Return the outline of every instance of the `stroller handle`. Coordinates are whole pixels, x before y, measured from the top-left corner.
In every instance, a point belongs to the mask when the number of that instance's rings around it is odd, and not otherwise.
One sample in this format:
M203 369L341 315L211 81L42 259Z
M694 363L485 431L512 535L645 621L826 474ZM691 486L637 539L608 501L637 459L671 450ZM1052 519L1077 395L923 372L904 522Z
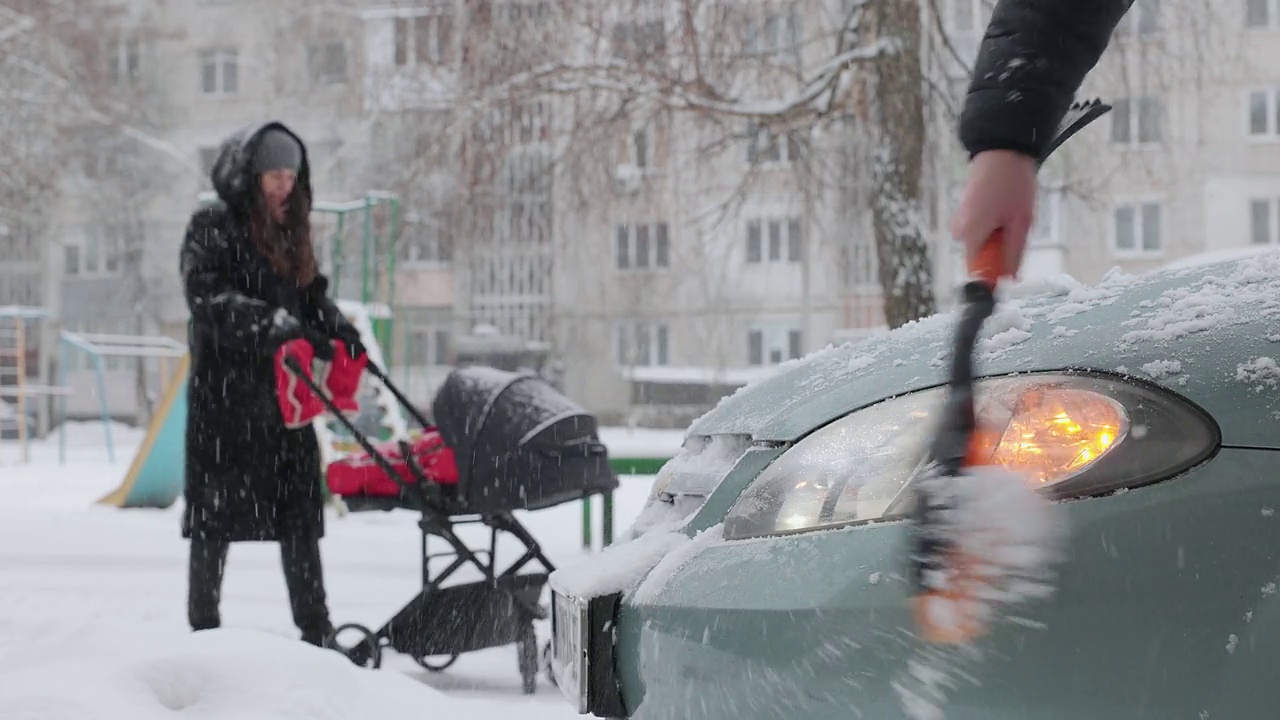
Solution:
M366 366L366 370L382 383L393 395L402 406L412 415L414 419L421 427L426 428L432 426L420 411L391 381L387 374L373 362L369 361Z
M341 412L335 407L332 401L308 374L303 369L298 360L291 355L286 355L284 362L287 368L300 378L335 417L351 434L375 463L404 490L418 493L416 499L426 507L428 500L421 486L417 484L411 486L402 479L396 470L384 456L376 449L365 435ZM374 371L375 376L384 377L378 369ZM370 362L367 367L375 368L374 364Z

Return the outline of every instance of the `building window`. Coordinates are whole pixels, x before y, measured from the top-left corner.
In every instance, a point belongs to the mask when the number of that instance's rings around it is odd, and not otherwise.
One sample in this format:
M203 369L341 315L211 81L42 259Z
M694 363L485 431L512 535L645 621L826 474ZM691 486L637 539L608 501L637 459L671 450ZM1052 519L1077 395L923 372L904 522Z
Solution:
M394 44L395 64L400 67L429 66L443 65L452 61L454 37L454 18L452 4L439 4L425 13L409 17L399 17L395 19L395 35Z
M1159 254L1163 249L1163 239L1162 206L1155 202L1143 202L1117 206L1114 211L1114 250L1117 255Z
M802 132L795 129L787 131L785 137L781 137L771 129L753 122L749 124L747 138L747 161L752 164L787 163L800 159L804 143Z
M1059 210L1064 194L1062 190L1041 187L1037 193L1035 218L1028 233L1027 244L1032 247L1052 247L1058 245L1059 229Z
M747 344L748 365L757 366L779 364L787 360L800 358L803 354L802 341L802 334L799 329L790 327L775 327L771 328L756 328L748 331Z
M784 13L771 12L748 18L745 26L743 46L745 55L763 58L789 54L798 57L801 38L801 26L799 14L794 10Z
M1246 12L1245 11L1246 28L1253 30L1273 30L1280 26L1280 0L1244 0Z
M345 45L340 41L333 41L308 46L308 67L313 84L328 85L345 83L347 79L347 57Z
M1159 98L1149 97L1117 99L1113 105L1111 131L1112 142L1119 144L1136 145L1157 143L1162 140L1162 126L1163 106Z
M81 272L80 256L81 246L77 244L68 243L64 245L64 274L68 276L78 276Z
M1280 244L1280 200L1275 199L1255 198L1250 201L1250 240L1253 245L1269 245Z
M613 58L639 63L647 62L665 52L666 39L664 22L660 19L651 21L618 23L612 27L610 44Z
M746 260L748 264L757 264L767 262L800 262L802 258L802 232L799 217L790 218L762 218L749 220L746 225Z
M9 268L2 268L0 272L0 306L11 305L37 306L42 304L41 297L41 287L44 278L40 273L17 272L8 272Z
M433 265L447 263L452 260L452 245L446 230L446 224L438 217L428 217L413 211L404 213L404 225L397 241L398 259L407 265Z
M205 50L200 54L201 70L201 92L206 95L233 95L238 93L238 51L232 49Z
M1158 11L1162 0L1135 0L1130 8L1116 28L1116 35L1125 36L1148 36L1155 33L1158 29L1159 19Z
M79 236L64 241L64 276L80 278L111 277L119 274L125 241L124 229L109 223L86 225Z
M646 127L633 132L630 143L631 155L631 161L638 168L645 169L650 167L652 158L651 153L650 132Z
M539 0L532 2L523 2L507 0L502 2L493 3L492 15L495 28L502 30L513 26L528 25L545 25L553 18L553 9L550 3L544 0Z
M201 171L205 176L211 173L218 156L219 150L219 146L204 146L199 149Z
M633 224L618 224L615 229L616 259L618 270L636 269L665 268L670 266L670 241L668 224L664 222Z
M864 240L853 238L840 248L840 279L842 287L851 290L878 287L877 269L878 262L873 241L869 238Z
M434 327L416 327L409 331L408 353L407 364L412 367L435 366L450 366L449 345L449 334L447 330Z
M112 85L118 86L135 84L138 80L141 70L141 44L137 38L122 38L108 41L105 46L105 55L107 78Z
M1249 93L1248 104L1248 135L1252 138L1263 138L1274 139L1280 135L1280 91L1274 88L1253 90Z
M617 329L617 359L620 366L629 367L667 366L670 362L670 343L668 326L664 323L638 322L628 322L619 325Z
M81 165L85 178L93 180L118 179L122 173L123 169L122 157L118 148L110 145L102 145L81 156Z

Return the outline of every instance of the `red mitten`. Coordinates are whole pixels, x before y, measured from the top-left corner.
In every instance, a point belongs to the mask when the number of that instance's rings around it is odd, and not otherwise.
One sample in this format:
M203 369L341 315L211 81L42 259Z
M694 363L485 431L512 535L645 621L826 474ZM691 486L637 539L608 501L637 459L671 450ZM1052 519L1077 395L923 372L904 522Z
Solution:
M343 341L335 339L334 358L323 371L322 383L335 407L341 412L347 415L353 415L359 411L359 404L356 397L359 391L361 378L368 361L367 355L362 353L356 360L351 358Z
M304 372L310 377L315 353L312 345L304 339L295 339L281 345L275 354L275 365L278 403L286 426L291 429L297 429L306 426L323 413L326 409L322 401L303 380L284 364L286 354L296 359Z

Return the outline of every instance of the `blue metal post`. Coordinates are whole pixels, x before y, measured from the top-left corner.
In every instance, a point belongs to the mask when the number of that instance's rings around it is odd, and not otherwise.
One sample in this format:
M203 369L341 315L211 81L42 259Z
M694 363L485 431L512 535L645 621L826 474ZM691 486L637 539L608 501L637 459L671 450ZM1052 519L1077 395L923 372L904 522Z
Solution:
M106 396L104 374L101 354L93 353L100 403L108 454L108 461L114 464L114 451L110 426L110 416L108 402Z
M59 433L59 450L60 464L66 464L66 435L67 413L66 409L67 395L62 393L59 400L60 416ZM67 388L67 360L69 355L65 338L60 338L59 349L59 385L63 388Z

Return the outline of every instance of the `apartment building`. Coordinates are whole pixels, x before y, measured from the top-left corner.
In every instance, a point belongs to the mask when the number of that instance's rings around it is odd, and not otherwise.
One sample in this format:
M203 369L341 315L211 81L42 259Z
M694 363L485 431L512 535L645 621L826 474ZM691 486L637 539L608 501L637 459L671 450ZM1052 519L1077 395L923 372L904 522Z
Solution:
M393 366L412 396L426 399L455 362L487 361L541 367L606 422L682 423L734 388L795 357L883 326L870 220L843 188L805 186L795 168L807 153L836 157L850 138L843 134L771 136L742 119L739 137L706 151L718 130L657 106L632 108L631 119L592 147L597 166L570 178L547 171L564 148L564 106L528 98L459 126L449 92L485 65L467 39L480 32L462 1L375 2L319 10L303 2L263 4L239 0L143 1L105 35L108 79L146 98L147 136L119 156L138 164L131 213L104 213L90 191L121 172L109 155L88 152L81 185L70 196L55 295L68 328L122 332L135 327L144 301L152 331L184 337L185 312L174 272L178 239L222 136L268 115L288 121L309 140L320 199L357 199L370 189L391 190L401 198L394 293ZM1086 88L1114 103L1117 110L1066 146L1049 166L1027 265L1028 275L1065 273L1093 282L1114 265L1135 272L1208 249L1280 240L1280 205L1274 158L1280 115L1265 73L1280 51L1280 10L1263 0L1235 0L1210 14L1187 0L1139 0ZM842 18L845 0L805 0L786 4L744 4L734 34L744 60L774 60L802 70L829 58L830 49L814 41ZM939 302L948 304L963 267L945 229L965 169L951 117L931 111L937 139L927 180ZM461 189L476 182L416 144L423 128L463 129L491 147L496 170L471 223L457 222ZM613 13L602 45L571 51L630 58L676 26L672 7ZM948 42L962 58L973 58L991 0L938 0ZM551 17L547 2L496 0L485 21L520 36ZM959 102L969 69L942 53L934 37L929 61ZM119 246L144 246L145 283L124 282ZM326 238L335 230L329 218L319 219Z
M568 108L553 98L521 98L477 121L475 131L495 148L492 221L455 230L451 256L456 291L451 328L455 352L485 344L550 371L568 393L609 422L686 422L727 392L776 365L826 344L836 329L852 323L873 326L882 323L873 294L869 227L859 229L832 197L801 191L791 166L800 147L825 152L800 138L775 138L741 127L742 140L711 158L700 147L708 133L694 121L657 108L640 108L610 136L592 136L591 161L556 170L554 159L575 152L566 146ZM566 54L565 45L539 47L529 39L554 17L551 4L529 0L501 0L483 21L467 15L461 2L387 4L365 10L368 69L366 103L371 112L428 118L451 109L431 105L472 74L509 70L487 66L477 36L511 30L503 47ZM813 64L821 57L806 57L804 28L819 34L835 7L813 1L770 10L762 5L743 16L743 51L762 61L777 56ZM675 8L654 2L651 12L632 6L604 10L606 55L634 61L669 35ZM755 175L741 209L708 223L708 210L733 198L736 178ZM567 51L575 60L589 57L591 37ZM461 62L463 34L472 38L468 65Z
M135 1L118 4L110 26L102 29L102 89L130 108L120 126L85 125L79 139L83 146L79 167L67 168L57 254L50 264L55 281L52 302L65 329L75 332L118 334L161 334L185 341L187 314L177 274L179 248L184 228L201 192L210 190L209 173L221 141L236 129L268 119L281 119L307 141L317 201L358 200L369 188L366 167L368 128L360 97L363 35L357 17L340 9L316 9L306 2L255 3L248 0ZM141 392L158 396L158 366L149 362L140 376L132 358L115 357L106 359L108 404L113 415L129 420L137 414ZM70 416L96 416L100 400L88 356L72 351L64 355L73 391L66 408ZM326 263L336 218L319 213L315 221ZM361 222L347 218L346 235L358 241Z

